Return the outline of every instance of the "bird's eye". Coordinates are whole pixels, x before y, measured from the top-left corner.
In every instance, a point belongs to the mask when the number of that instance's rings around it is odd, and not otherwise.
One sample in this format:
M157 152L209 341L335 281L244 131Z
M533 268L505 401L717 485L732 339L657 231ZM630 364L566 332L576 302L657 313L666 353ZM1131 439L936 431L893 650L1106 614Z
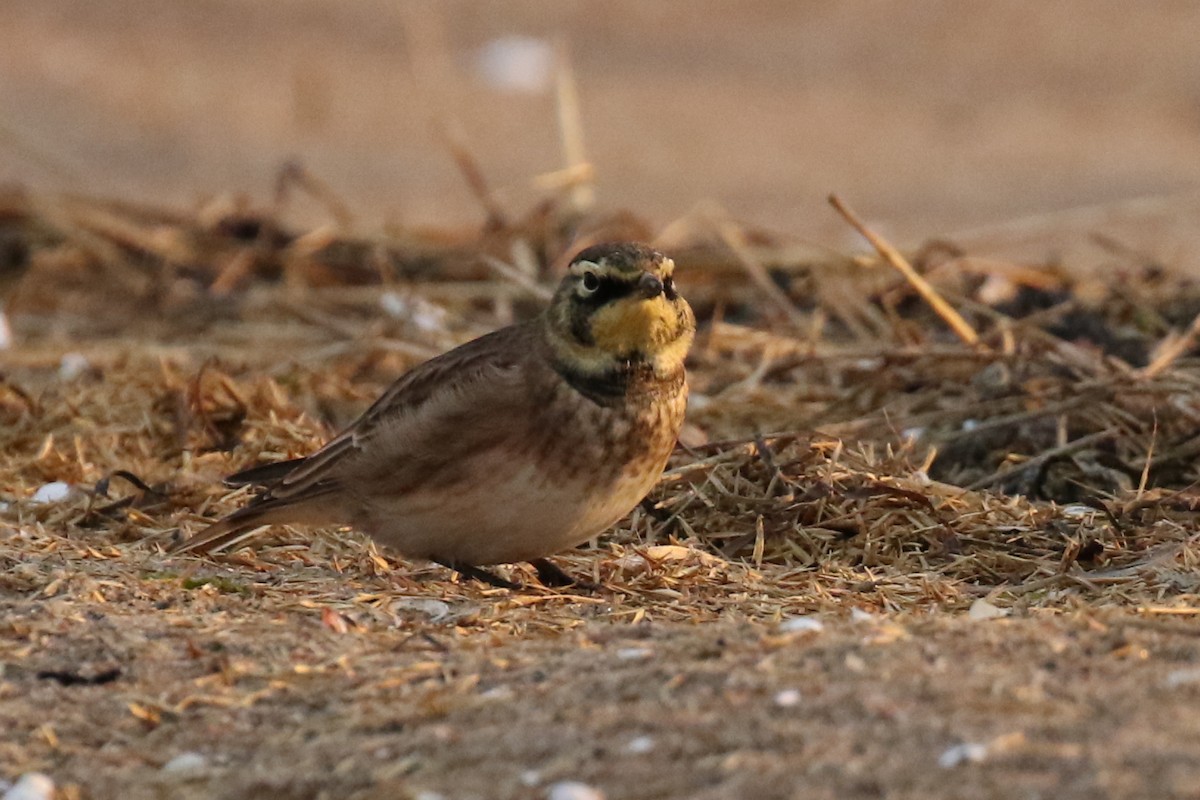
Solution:
M666 277L663 281L663 293L668 300L672 300L676 299L677 295L676 289L672 277Z
M589 293L595 292L599 288L600 284L599 279L595 273L590 271L584 273L582 280L582 286L585 291Z

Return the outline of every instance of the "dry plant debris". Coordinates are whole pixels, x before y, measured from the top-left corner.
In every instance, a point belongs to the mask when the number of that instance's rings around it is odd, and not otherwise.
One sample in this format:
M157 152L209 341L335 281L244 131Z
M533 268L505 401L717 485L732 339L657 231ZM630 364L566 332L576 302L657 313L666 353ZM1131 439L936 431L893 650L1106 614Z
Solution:
M872 256L821 252L718 218L699 216L673 224L663 238L703 324L691 361L693 400L684 439L658 489L630 517L591 548L561 555L563 567L602 586L594 595L541 589L522 565L510 569L532 587L519 594L456 581L439 568L399 562L351 531L278 531L252 548L216 560L164 556L163 546L243 500L219 487L220 476L260 461L304 454L352 418L408 365L537 309L571 250L598 239L651 235L633 215L595 216L553 198L516 223L492 216L482 231L403 231L372 239L352 235L340 215L330 229L295 233L276 210L222 200L191 214L13 191L0 195L0 289L16 341L0 355L0 658L8 684L101 687L135 677L142 692L125 696L121 722L103 727L130 747L183 719L204 720L210 733L256 708L285 707L332 683L363 706L362 730L387 730L399 706L415 722L484 708L490 675L535 670L548 653L502 650L503 643L568 637L581 651L602 652L613 633L597 623L698 623L770 626L797 615L889 612L913 621L936 609L986 618L1109 608L1136 610L1156 619L1196 613L1200 363L1195 344L1200 291L1189 279L1128 255L1105 283L1064 273L1052 263L1016 264L977 259L942 241L910 255L922 290ZM61 763L63 742L102 743L87 725L63 722L0 746L0 764L24 771ZM748 647L771 650L820 629L817 623L783 625ZM929 301L933 292L977 338L956 335ZM905 626L880 622L870 642L903 641ZM627 644L608 654L618 661L650 658L654 649ZM194 748L204 748L206 731L171 728ZM205 757L185 752L178 764L204 770Z
M946 242L915 253L920 291L867 256L812 255L758 232L693 219L675 226L672 247L704 324L691 366L695 399L684 444L655 495L592 554L566 556L605 584L621 614L653 597L646 613L692 615L725 607L724 597L753 594L762 617L844 600L897 609L966 602L981 593L1000 592L1021 603L1054 604L1078 597L1142 605L1192 591L1196 458L1200 451L1200 371L1194 349L1200 289L1157 264L1125 263L1107 287L1076 281L1050 264L978 264ZM551 285L573 243L646 227L629 215L596 219L548 202L520 223L491 223L481 232L418 232L372 241L331 231L296 234L268 212L221 202L190 215L85 199L36 197L13 191L0 199L7 307L22 340L4 355L0 479L9 522L2 546L14 588L41 585L34 565L42 549L88 551L115 571L155 569L161 543L236 503L217 487L220 474L257 461L304 453L357 413L380 388L410 364L539 307L538 286ZM351 534L334 534L311 549L266 547L239 559L291 575L296 566L335 563L339 574L401 573ZM924 301L932 290L978 338L957 336ZM36 503L32 498L50 481L73 487L62 503ZM662 562L646 548L685 547L689 557ZM771 301L757 287L763 275L776 287ZM315 600L321 584L292 586Z

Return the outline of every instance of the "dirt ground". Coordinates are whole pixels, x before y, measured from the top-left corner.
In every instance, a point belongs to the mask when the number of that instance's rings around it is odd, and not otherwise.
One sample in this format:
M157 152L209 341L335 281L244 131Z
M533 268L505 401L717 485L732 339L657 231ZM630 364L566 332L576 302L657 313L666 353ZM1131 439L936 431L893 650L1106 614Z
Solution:
M0 786L36 770L54 778L60 798L351 798L591 800L562 784L578 780L608 798L1200 798L1200 596L1196 525L1200 416L1200 238L1200 53L1194 4L778 2L724 3L288 3L286 9L232 0L163 4L17 2L0 22L0 179L23 189L0 188L0 291L13 339L0 353ZM521 566L522 592L491 589L376 550L351 531L282 531L251 550L215 559L164 556L163 546L242 501L218 487L221 475L259 460L309 452L411 364L538 308L527 283L553 284L555 263L574 240L605 230L643 230L678 256L681 284L701 317L686 441L654 496L605 538L558 561L601 585L593 594L549 591ZM553 87L502 91L477 66L487 43L515 33L568 44L601 211L578 218L539 176L563 167ZM981 337L965 346L895 272L856 253L862 241L824 203L837 190L899 244ZM437 132L442 123L462 138L508 218L488 222ZM329 189L272 203L281 163L294 158ZM516 284L486 270L481 254L531 268ZM721 229L716 204L745 225ZM57 481L65 496L39 499Z
M638 623L611 614L610 606L548 597L533 610L479 596L449 599L451 619L438 622L402 611L395 623L375 618L341 635L322 625L318 611L300 608L264 617L253 596L270 586L238 575L250 597L202 596L165 610L148 598L119 599L114 609L49 603L35 613L54 619L62 633L37 643L39 654L27 668L79 670L81 656L121 665L122 675L109 685L64 687L11 667L5 678L6 763L41 768L97 797L372 797L536 798L559 780L585 781L614 798L1196 797L1200 769L1194 753L1198 646L1192 624L1157 624L1106 609L1071 615L1035 614L984 623L949 614L827 619L821 632L790 634L732 611L704 624ZM545 607L579 616L577 628L550 636L538 630L538 613ZM205 763L188 769L163 768L180 753L202 753ZM979 746L980 761L946 766L962 745ZM472 623L475 615L506 621L506 631ZM220 629L197 630L198 614Z

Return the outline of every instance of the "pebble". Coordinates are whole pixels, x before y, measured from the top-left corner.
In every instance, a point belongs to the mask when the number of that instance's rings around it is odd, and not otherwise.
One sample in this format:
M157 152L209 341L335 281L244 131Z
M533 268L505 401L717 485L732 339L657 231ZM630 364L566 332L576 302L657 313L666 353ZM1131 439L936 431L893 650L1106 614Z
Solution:
M1094 517L1097 513L1097 509L1092 507L1080 504L1072 504L1061 507L1059 510L1060 515L1065 519L1076 521Z
M548 41L534 37L515 35L495 38L482 47L477 57L477 68L485 81L497 88L508 91L527 93L539 93L546 90L550 82L554 60L554 49Z
M642 660L650 658L653 654L650 649L638 647L630 647L617 650L616 657L621 660Z
M562 781L551 785L547 794L547 800L605 800L605 794L597 789L581 782L571 781Z
M975 742L969 742L952 746L942 753L938 760L938 764L941 768L948 769L953 768L965 763L979 763L985 760L988 752L987 745Z
M646 572L649 567L647 560L640 555L636 554L631 554L622 556L616 561L616 565L622 573L630 575L637 575Z
M192 751L187 751L177 755L164 764L162 768L163 772L177 773L196 772L205 769L208 765L208 761L206 757L199 753Z
M425 616L432 622L439 622L450 619L452 615L452 608L448 603L432 598L411 597L398 599L390 603L390 609L393 614L402 615L405 611Z
M801 702L802 697L800 691L795 689L786 689L778 692L774 697L774 702L776 706L783 708L788 708L796 706Z
M61 501L67 498L70 492L71 488L70 484L60 481L57 481L45 484L38 488L30 501L36 504L47 504Z
M846 655L843 661L845 668L854 673L859 674L865 673L868 667L866 662L862 657L855 653L851 652Z
M998 607L983 598L979 598L972 603L968 612L968 617L973 620L988 620L1002 618L1008 616L1012 610Z
M779 627L780 631L786 633L817 632L823 631L824 625L821 620L813 616L800 616L787 619L782 622Z
M977 299L986 305L993 307L1012 300L1016 297L1019 291L1017 284L1005 276L995 273L987 276L977 292Z
M627 743L625 750L632 754L645 754L651 752L657 744L653 736L643 735L634 738Z
M91 365L87 358L83 354L76 352L71 352L64 354L61 358L58 373L59 379L65 382L73 380L81 375L89 369Z
M480 697L485 699L497 701L507 701L513 699L515 694L511 687L502 685L489 688L481 693Z
M15 784L5 791L0 800L53 800L55 789L55 785L52 779L45 774L33 772L22 775Z
M379 301L383 311L391 317L409 322L419 330L426 333L436 333L445 332L447 328L447 313L445 309L423 298L406 296L398 293L389 291L382 294Z
M1200 669L1196 668L1185 668L1170 671L1165 680L1165 684L1167 688L1173 688L1200 683Z

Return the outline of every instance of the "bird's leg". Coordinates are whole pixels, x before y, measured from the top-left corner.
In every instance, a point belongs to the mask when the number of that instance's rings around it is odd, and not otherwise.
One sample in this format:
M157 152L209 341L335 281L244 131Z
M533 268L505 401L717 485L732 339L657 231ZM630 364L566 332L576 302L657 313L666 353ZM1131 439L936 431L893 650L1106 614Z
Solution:
M512 590L519 590L523 588L521 584L505 579L483 569L475 566L457 563L450 561L435 561L439 564L467 578L474 579L494 587Z
M595 584L574 578L548 559L542 558L528 562L535 568L539 580L544 586L557 588L562 587L573 587L585 591L593 591L598 588Z

